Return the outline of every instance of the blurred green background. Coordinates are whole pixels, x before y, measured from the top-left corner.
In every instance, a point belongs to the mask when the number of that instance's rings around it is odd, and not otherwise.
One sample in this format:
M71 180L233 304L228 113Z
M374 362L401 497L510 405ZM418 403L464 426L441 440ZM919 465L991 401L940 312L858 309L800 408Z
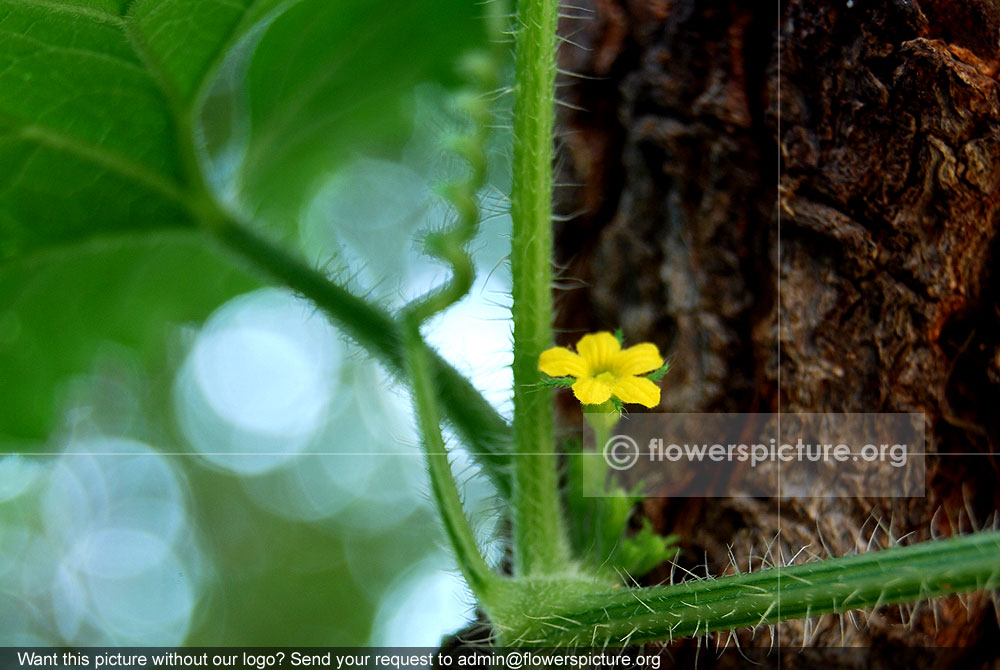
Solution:
M92 237L83 243L50 246L0 266L0 645L432 645L473 617L472 601L449 557L433 510L405 388L350 343L308 303L250 273L227 253L187 231ZM200 118L211 182L220 198L337 278L393 307L446 279L445 270L418 253L421 232L448 224L451 215L437 188L466 169L444 146L464 121L453 110L455 60L480 40L478 5L456 2L305 1L267 19L229 55ZM500 127L494 137L490 185L482 191L483 228L473 247L480 275L471 294L427 329L428 339L509 416L511 361L507 253L508 134ZM491 488L453 443L467 504L483 541L498 558L496 503Z

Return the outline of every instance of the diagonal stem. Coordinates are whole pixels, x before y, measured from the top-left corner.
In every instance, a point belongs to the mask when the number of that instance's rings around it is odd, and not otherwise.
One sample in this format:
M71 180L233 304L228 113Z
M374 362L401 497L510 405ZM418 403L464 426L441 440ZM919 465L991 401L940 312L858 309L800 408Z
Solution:
M620 645L698 635L821 615L918 601L932 597L1000 587L1000 532L984 532L976 534L740 575L686 582L677 585L598 592L590 591L544 603L533 589L522 590L518 609L512 607L510 620L502 622L512 643L551 645Z
M330 281L325 275L243 225L223 215L219 215L209 228L227 249L247 259L285 285L305 296L332 318L343 331L396 374L403 375L407 372L406 354L400 324L388 312ZM427 352L428 366L447 418L462 437L474 457L505 497L510 494L511 486L508 468L509 427L470 382L434 352Z

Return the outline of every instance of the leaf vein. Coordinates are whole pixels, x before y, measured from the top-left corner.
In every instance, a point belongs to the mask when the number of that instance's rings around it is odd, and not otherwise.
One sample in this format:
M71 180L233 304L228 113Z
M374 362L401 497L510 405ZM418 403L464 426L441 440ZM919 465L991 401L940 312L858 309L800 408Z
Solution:
M42 52L61 53L73 56L82 57L105 62L142 74L147 74L146 70L139 64L102 52L83 48L52 44L43 40L19 32L0 29L0 34L8 35L17 40L37 46Z
M178 185L144 166L120 155L80 141L52 129L32 124L22 124L0 117L0 125L5 125L16 135L33 143L66 152L141 185L167 199L187 209L188 199Z
M12 5L28 6L86 18L103 22L118 26L122 25L123 19L118 15L96 8L63 3L56 0L19 0L15 3L11 0L0 0L3 4Z

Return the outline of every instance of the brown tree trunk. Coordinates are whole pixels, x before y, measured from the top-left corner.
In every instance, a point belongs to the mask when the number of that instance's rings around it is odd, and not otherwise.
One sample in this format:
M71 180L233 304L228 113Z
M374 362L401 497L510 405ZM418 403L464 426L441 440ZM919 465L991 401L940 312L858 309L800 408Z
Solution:
M561 83L561 153L556 242L563 280L557 292L561 344L572 344L581 332L622 327L628 341L655 341L673 362L665 383L661 411L777 411L846 412L924 411L927 420L928 492L925 498L871 499L862 490L849 499L647 499L643 509L661 531L681 534L685 559L721 574L729 564L729 544L742 568L780 532L770 553L788 558L803 547L840 554L887 542L887 533L914 541L982 524L998 506L997 463L991 454L1000 424L1000 286L993 270L1000 213L1000 48L1000 4L992 0L872 0L739 3L720 0L589 0L566 12L561 66L570 73ZM842 624L838 618L779 626L779 645L867 645L871 651L853 655L837 667L862 667L888 659L896 646L963 646L967 663L997 655L993 606L984 594L918 607L911 617L893 607ZM743 645L772 643L765 630Z

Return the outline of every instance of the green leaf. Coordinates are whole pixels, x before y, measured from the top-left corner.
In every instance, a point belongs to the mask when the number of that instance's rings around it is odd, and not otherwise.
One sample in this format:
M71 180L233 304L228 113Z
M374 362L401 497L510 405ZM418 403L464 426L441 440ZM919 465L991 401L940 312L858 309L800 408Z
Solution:
M570 539L575 555L596 574L612 582L619 582L624 578L637 578L677 555L676 536L662 536L657 534L646 519L642 520L641 526L636 532L630 532L630 523L637 504L644 498L637 492L627 492L608 477L609 469L605 459L581 451L580 440L570 440L563 446L567 465L566 488L564 495ZM594 496L593 491L603 491L604 495Z
M0 0L0 243L0 262L45 246L112 232L193 225L200 181L193 155L192 116L196 93L204 88L228 49L261 18L280 4L278 0L141 0L131 3L110 1Z
M249 95L250 142L243 165L242 195L248 201L295 219L303 199L325 175L356 150L383 148L406 137L411 113L403 103L418 82L451 80L456 57L466 46L483 42L481 7L464 1L396 3L383 0L165 0L0 0L0 263L45 247L111 233L195 225L205 212L207 199L197 148L213 121L202 113L227 58L252 58L246 86L235 88Z
M126 37L125 21L112 11L111 3L77 3L0 0L0 261L44 246L123 229L152 228L189 223L181 193L182 167L174 142L174 124L161 92Z
M313 194L320 181L359 152L393 154L410 134L413 86L421 82L436 81L448 84L456 82L455 57L466 49L483 44L482 6L466 0L416 0L409 2L365 0L305 0L276 19L259 43L249 67L250 138L242 166L241 193L247 207L270 221L296 224L301 205Z

